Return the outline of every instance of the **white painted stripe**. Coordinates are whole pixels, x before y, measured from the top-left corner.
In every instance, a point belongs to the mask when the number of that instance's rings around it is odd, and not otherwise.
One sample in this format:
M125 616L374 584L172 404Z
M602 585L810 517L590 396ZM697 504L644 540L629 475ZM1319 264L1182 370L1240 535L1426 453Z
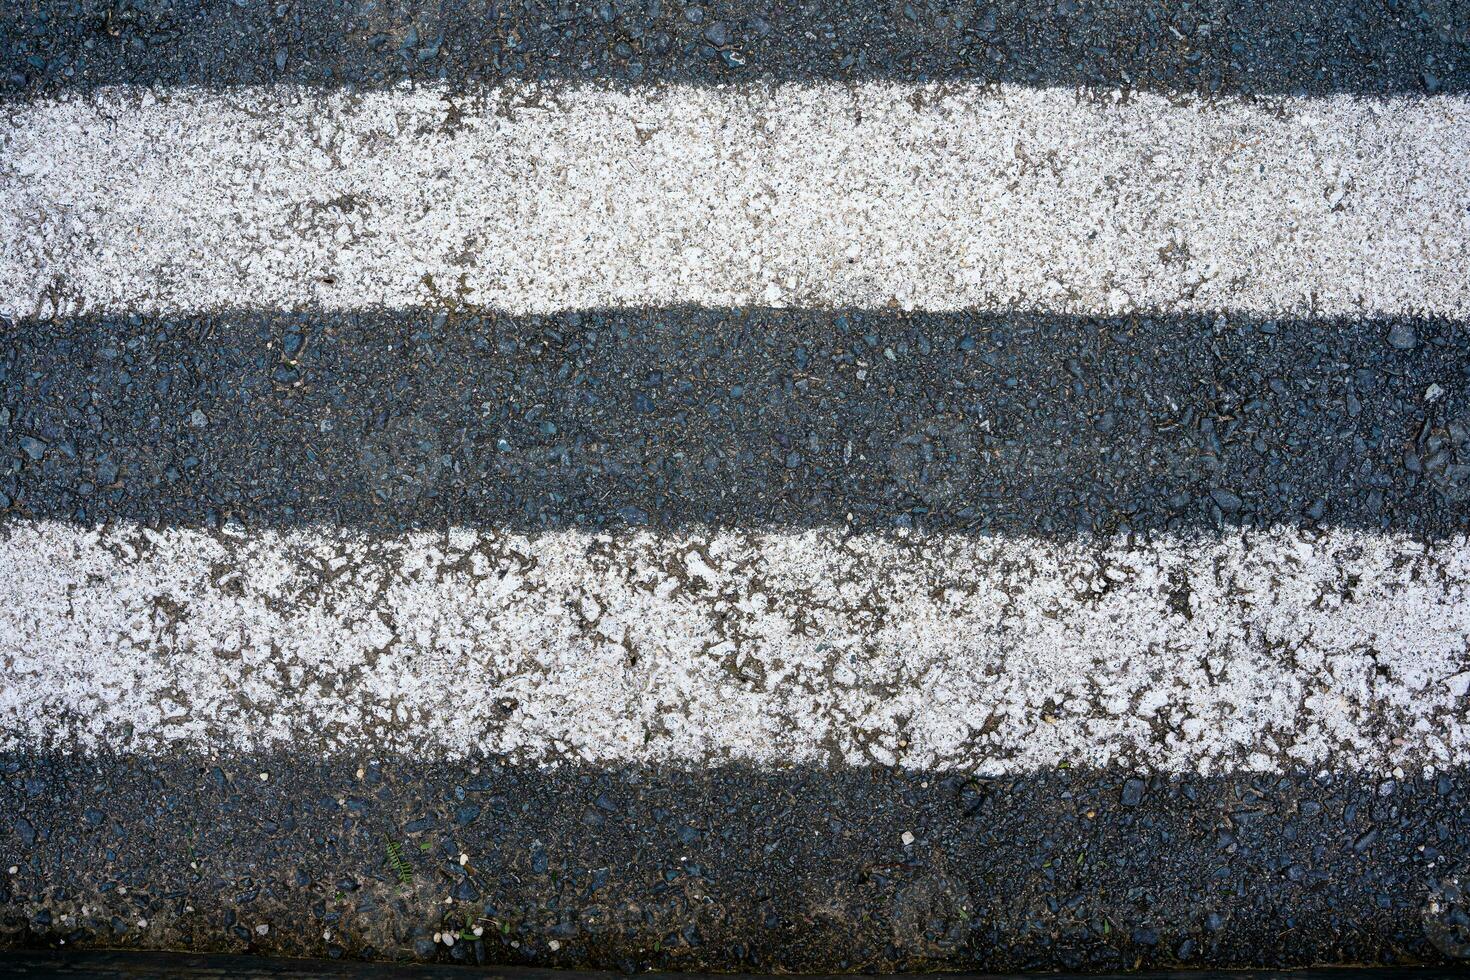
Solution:
M1041 309L1070 313L1207 310L1334 315L1397 313L1470 314L1470 101L1463 97L1372 99L1349 96L1210 103L1135 93L877 84L732 88L668 87L619 92L569 86L495 88L458 96L427 88L370 93L280 87L223 91L114 89L5 106L0 141L0 311L11 315L104 309L150 312L220 307L401 307L454 298L515 312L621 305L679 304Z
M1114 763L1199 772L1334 767L1383 772L1470 763L1466 697L1470 668L1470 541L1423 546L1398 537L1337 530L1315 539L1288 529L1135 546L960 538L844 538L840 532L600 536L568 531L535 538L462 530L381 540L346 531L85 530L66 523L14 523L0 539L0 747L241 750L274 747L328 753L355 748L435 758L487 751L527 760L690 765L731 758L766 765L831 762L957 768L994 773Z

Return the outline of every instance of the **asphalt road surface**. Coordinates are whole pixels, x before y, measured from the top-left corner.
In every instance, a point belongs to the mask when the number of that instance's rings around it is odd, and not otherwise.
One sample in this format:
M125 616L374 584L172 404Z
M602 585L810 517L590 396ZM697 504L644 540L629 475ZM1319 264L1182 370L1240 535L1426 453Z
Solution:
M1440 0L678 3L170 0L15 0L0 11L0 942L595 968L829 972L1448 963L1470 956L1470 107L1470 5Z

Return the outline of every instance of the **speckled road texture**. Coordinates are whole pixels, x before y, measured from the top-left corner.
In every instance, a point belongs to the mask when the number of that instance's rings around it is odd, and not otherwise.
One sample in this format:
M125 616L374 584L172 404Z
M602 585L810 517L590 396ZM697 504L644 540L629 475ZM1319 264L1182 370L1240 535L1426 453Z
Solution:
M0 942L613 968L765 971L984 970L1455 962L1470 954L1470 723L1470 20L1455 2L1174 2L688 4L19 0L0 12Z
M530 763L572 760L594 765L876 765L997 775L1077 765L1210 773L1337 767L1380 775L1470 763L1470 733L1460 711L1470 684L1470 545L1460 536L1435 547L1364 533L1230 535L1214 543L1161 539L1150 547L940 538L892 541L836 534L679 535L558 533L532 538L455 530L390 539L325 533L149 532L125 525L103 534L44 523L12 530L0 549L9 580L0 587L0 658L12 676L0 700L6 744L166 754L170 751L364 751L461 759L480 752Z
M739 91L669 86L632 93L555 85L517 85L451 94L434 86L369 94L275 87L211 94L106 89L54 102L12 104L0 148L1 312L16 316L119 310L147 313L228 307L405 308L447 298L522 314L606 306L743 305L924 309L1026 309L1079 314L1222 309L1268 315L1433 314L1465 318L1470 307L1470 104L1464 97L1276 99L1265 105L1200 103L1152 94L950 85L795 85Z

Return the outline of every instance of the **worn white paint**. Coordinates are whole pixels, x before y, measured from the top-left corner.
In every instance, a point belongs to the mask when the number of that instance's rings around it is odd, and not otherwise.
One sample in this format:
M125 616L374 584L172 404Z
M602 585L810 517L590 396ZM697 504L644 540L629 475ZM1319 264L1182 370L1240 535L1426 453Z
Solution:
M830 762L1001 773L1116 763L1169 771L1211 772L1325 767L1385 772L1470 764L1470 542L1460 538L1427 547L1399 537L1351 531L1230 532L1217 539L1162 538L1146 545L1011 538L845 536L841 531L599 535L567 531L536 537L466 530L382 538L339 529L247 530L86 529L62 522L11 522L0 535L0 748L232 751L273 748L326 755L351 749L453 759L488 751L530 762L697 765L737 759L764 766Z
M1071 313L1228 310L1266 314L1470 313L1470 101L1461 96L1379 99L1350 96L1209 102L1147 94L946 84L942 87L876 83L727 88L651 87L628 91L562 85L493 87L456 95L429 86L368 93L283 86L223 91L116 88L0 107L0 314L181 311L221 307L396 307L464 300L515 312L630 305L891 306L929 310L1028 308Z

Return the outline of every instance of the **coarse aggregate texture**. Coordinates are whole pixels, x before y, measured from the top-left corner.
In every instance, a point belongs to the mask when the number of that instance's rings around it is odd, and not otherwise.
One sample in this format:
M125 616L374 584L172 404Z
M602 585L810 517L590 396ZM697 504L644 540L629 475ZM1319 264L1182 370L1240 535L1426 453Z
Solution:
M1451 964L1466 952L1464 877L1470 844L1465 772L1370 778L1353 773L1147 777L1116 771L1058 770L992 779L885 768L719 766L702 770L594 766L526 767L491 758L444 763L407 756L317 759L283 754L104 758L26 753L0 759L0 927L12 941L36 945L153 947L382 959L623 969L741 969L755 973L953 968L987 970L1405 963Z
M1470 14L1459 0L1212 0L1190 4L1135 0L986 0L804 0L798 4L770 0L526 0L314 0L310 3L224 0L11 0L0 12L0 86L31 94L120 83L223 87L281 82L372 88L408 81L471 85L509 81L592 81L624 88L668 81L706 85L750 81L968 80L1043 86L1097 86L1257 97L1284 94L1466 92L1470 87Z
M1470 957L1470 729L1470 6L1456 0L1051 0L716 3L557 0L14 0L0 8L0 946L165 948L436 963L776 972L1450 964Z
M100 312L175 313L230 307L405 308L447 298L514 313L669 305L1031 310L1087 315L1225 310L1267 316L1470 315L1470 103L1464 96L1279 98L1263 105L1110 90L1035 89L1016 85L863 83L716 88L665 86L625 91L576 85L506 85L456 93L433 85L376 92L279 86L212 91L126 87L7 105L0 150L0 312L15 316Z
M1470 532L1470 364L1463 320L1266 319L1210 314L1176 317L1074 317L1025 314L929 314L749 309L594 310L518 318L449 304L392 314L320 311L11 320L0 333L0 374L9 396L1 407L0 503L16 518L215 527L233 517L253 527L335 526L385 532L463 527L528 533L566 528L915 529L1047 538L1290 526L1396 531L1433 541Z

